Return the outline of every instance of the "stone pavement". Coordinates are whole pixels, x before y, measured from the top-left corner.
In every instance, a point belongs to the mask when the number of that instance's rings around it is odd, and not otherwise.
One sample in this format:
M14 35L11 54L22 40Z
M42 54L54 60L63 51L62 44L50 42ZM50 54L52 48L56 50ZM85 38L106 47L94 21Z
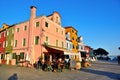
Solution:
M83 68L80 70L72 70L74 71L66 70L66 69L62 72L45 72L41 70L37 70L32 68L20 67L13 66L3 65L0 66L0 80L8 80L8 78L13 77L13 78L15 77L14 74L16 73L17 75L18 80L115 80L120 80L120 65L119 65L116 63L109 62L105 61L95 61L97 62L93 62L92 64L93 65L88 68ZM17 79L15 79L13 80L17 80Z

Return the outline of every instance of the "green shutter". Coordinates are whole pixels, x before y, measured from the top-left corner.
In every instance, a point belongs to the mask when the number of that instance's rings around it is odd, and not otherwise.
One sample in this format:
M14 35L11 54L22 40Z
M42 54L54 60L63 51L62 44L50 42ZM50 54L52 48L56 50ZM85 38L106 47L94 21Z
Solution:
M36 27L39 27L39 22L36 22Z
M15 47L17 47L17 40L15 40Z
M26 39L24 37L23 41L23 45L24 47L26 43Z
M58 48L58 40L56 40L56 45Z
M24 59L24 53L22 51L20 54L20 59Z
M64 48L64 42L62 42L62 48Z
M1 59L5 59L5 54L1 54Z
M58 28L56 28L56 32L58 32Z
M48 36L46 36L46 45L48 45Z
M13 53L12 55L12 59L16 59L16 53Z
M17 28L17 32L19 32L19 28Z
M24 26L24 31L28 30L27 29L27 26Z
M36 36L35 39L35 44L36 46L39 42L39 36Z

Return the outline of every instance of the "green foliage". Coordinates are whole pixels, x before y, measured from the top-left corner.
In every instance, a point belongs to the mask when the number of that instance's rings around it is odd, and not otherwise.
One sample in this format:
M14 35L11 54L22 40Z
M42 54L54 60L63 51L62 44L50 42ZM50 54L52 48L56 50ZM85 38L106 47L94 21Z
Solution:
M120 50L120 47L117 48Z
M107 56L109 54L106 50L102 48L97 48L99 49L94 50L94 54L96 55L100 55L103 56L103 55Z

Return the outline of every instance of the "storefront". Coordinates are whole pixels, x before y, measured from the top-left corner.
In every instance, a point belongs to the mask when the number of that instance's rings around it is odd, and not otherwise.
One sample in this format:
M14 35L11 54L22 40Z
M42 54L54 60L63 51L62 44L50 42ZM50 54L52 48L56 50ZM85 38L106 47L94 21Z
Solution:
M49 59L51 62L55 57L57 59L62 58L66 58L64 56L66 55L70 57L68 58L75 58L73 59L78 58L81 62L81 54L79 53L75 53L66 49L67 48L62 48L54 46L53 46L48 45L44 47L46 48L48 52L44 52L44 56L45 60Z
M52 61L53 59L57 59L58 61L59 58L63 58L64 52L65 49L63 48L58 47L54 46L46 45L48 46L43 46L46 48L47 52L43 52L44 54L44 60L48 60Z

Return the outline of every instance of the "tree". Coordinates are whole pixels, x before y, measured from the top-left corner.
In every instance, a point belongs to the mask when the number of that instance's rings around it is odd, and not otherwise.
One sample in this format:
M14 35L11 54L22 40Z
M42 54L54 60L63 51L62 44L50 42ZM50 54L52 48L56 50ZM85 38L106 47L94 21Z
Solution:
M94 54L96 55L100 55L102 58L103 55L106 56L109 54L106 50L102 48L97 48L99 49L94 50Z
M120 50L120 47L117 48Z

